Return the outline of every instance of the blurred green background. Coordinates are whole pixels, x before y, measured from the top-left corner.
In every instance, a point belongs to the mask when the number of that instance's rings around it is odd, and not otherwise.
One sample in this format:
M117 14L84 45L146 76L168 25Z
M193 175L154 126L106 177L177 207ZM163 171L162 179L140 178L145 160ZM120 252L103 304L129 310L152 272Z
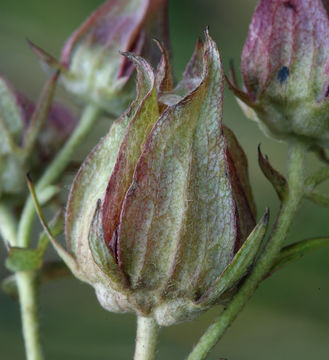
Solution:
M216 360L223 357L230 360L329 359L329 248L312 254L280 271L264 283L208 359ZM41 291L40 315L42 335L47 360L74 360L131 359L134 351L135 319L133 315L119 315L108 313L98 306L92 288L73 279L63 279L44 286ZM67 37L95 7L103 2L99 0L28 0L1 0L0 5L0 70L13 84L31 97L36 98L46 77L25 42L26 37L55 55L59 55L61 47ZM230 58L234 60L239 69L240 55L256 0L171 0L170 21L175 67L178 78L192 52L196 39L208 25L222 52L224 66L227 71ZM285 170L286 146L264 137L255 124L245 119L231 94L226 89L224 107L224 122L234 130L247 153L250 164L250 176L260 215L270 205L273 219L278 209L278 202L272 189L258 169L256 152L259 142L277 169ZM203 315L198 321L163 329L161 335L158 356L159 360L185 358L189 350L216 315L217 308ZM4 360L24 359L18 304L0 292L0 358ZM309 203L304 203L289 237L290 242L310 237L329 234L328 210L319 208ZM101 123L84 147L85 154L89 150L107 126ZM8 275L3 265L5 250L1 243L0 262L0 279ZM310 155L308 162L309 170L317 167L317 160ZM63 91L59 91L57 95L69 104L70 100ZM81 158L83 154L76 154Z

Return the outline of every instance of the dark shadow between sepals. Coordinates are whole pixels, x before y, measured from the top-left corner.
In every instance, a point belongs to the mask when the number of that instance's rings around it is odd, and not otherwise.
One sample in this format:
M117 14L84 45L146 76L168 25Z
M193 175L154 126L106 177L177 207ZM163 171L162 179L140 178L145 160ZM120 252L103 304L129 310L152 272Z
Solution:
M265 177L270 181L274 188L280 200L280 201L284 200L287 195L288 191L288 184L286 179L276 170L271 165L267 156L264 157L261 151L261 147L259 144L258 149L258 157L259 165Z
M215 304L220 300L220 296L239 282L246 274L255 261L268 228L269 218L269 209L267 209L264 215L238 251L231 262L220 276L201 298L196 301L197 305L207 306Z

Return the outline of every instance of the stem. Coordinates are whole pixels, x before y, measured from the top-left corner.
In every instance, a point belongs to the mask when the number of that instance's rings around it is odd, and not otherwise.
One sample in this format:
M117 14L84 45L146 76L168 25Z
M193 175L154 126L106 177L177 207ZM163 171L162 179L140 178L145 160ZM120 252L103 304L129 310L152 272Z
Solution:
M287 196L283 199L281 209L274 229L271 234L269 243L259 261L237 294L228 306L207 330L189 356L187 360L198 360L205 359L207 355L220 339L255 291L262 280L272 267L280 251L296 213L304 193L304 161L306 149L304 144L294 142L289 145L288 172L288 179L289 191Z
M99 108L93 105L88 105L85 110L74 132L63 148L58 154L52 163L41 178L36 187L36 191L37 193L55 181L62 173L67 165L71 160L76 149L82 142L84 140L91 130L100 113ZM34 204L31 195L27 201L24 208L19 226L18 235L18 245L22 247L28 247L30 240L30 235L35 214Z
M17 229L16 221L13 215L10 210L5 204L0 202L0 235L7 244L5 245L8 245L12 247L15 246L17 238L17 233L16 229Z
M151 360L155 359L155 356L158 336L159 328L155 320L151 318L142 317L138 317L137 324L137 332L135 353L134 360Z
M36 284L34 272L17 272L16 277L21 309L21 312L26 353L27 360L43 360L39 335L39 330L36 299ZM53 182L60 176L71 159L76 149L88 135L99 115L100 111L95 105L88 105L85 110L75 130L69 139L42 176L36 187L36 191L40 192ZM29 196L23 210L19 225L17 239L17 245L21 247L28 247L30 243L31 233L35 212L32 196Z
M35 283L36 281L36 276L35 272L17 272L16 277L17 285L19 294L22 322L24 342L25 342L26 360L42 360L43 357L41 349L41 345L39 335L39 327L37 319L37 312L36 289Z

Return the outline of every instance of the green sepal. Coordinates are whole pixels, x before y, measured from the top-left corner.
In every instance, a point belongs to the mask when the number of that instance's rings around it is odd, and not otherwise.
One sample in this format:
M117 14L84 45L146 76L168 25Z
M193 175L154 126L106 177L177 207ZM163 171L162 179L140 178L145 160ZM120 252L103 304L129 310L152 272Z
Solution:
M127 279L119 272L119 267L106 244L104 237L104 232L102 224L102 207L101 200L98 200L93 220L91 225L89 234L88 238L89 242L89 246L94 260L96 264L105 275L111 280L112 286L121 288L122 291L122 285L127 285L128 283Z
M242 246L234 257L232 261L220 276L205 294L196 302L201 305L206 306L216 303L216 301L225 291L229 289L243 277L253 263L255 259L268 227L269 217L269 212L268 208L263 217L256 226Z
M278 270L287 264L297 260L304 256L312 251L317 250L326 246L329 246L329 238L312 238L314 239L309 239L298 242L287 246L282 249L275 262L271 270L268 275L270 275Z
M67 75L68 71L57 59L38 46L28 39L27 38L27 42L33 53L36 55L43 66L46 67L46 70L50 70L52 72L56 71L55 72L59 71L64 74Z
M7 129L8 133L6 137L9 133L14 143L20 139L21 134L23 130L23 123L22 118L18 104L13 91L4 79L0 77L0 123L3 127ZM3 140L2 132L4 130L1 128L0 134L0 138L2 142ZM3 146L3 144L1 141L0 147L0 154Z
M59 235L63 232L65 219L64 215L62 211L59 211L51 221L49 225L52 235L55 237ZM45 231L43 231L40 236L39 239L38 246L38 250L43 254L45 251L48 245L50 240L49 237Z
M264 157L259 146L258 149L258 157L259 165L265 177L270 181L274 188L278 196L281 201L286 197L288 191L288 187L287 180L276 170L271 165L267 156Z

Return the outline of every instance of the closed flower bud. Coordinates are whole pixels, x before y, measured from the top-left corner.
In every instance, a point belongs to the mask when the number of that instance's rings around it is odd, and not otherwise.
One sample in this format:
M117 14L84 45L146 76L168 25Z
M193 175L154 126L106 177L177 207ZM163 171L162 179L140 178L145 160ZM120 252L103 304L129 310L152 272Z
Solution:
M51 105L57 78L57 74L48 81L37 105L36 105L23 94L14 90L8 82L2 77L0 77L0 184L0 195L16 195L20 194L26 190L26 185L25 174L29 171L39 174L53 157L75 126L76 120L65 107L59 104Z
M85 22L73 33L64 46L60 63L32 44L32 49L40 56L42 61L54 68L60 68L62 73L61 79L66 89L84 102L96 104L102 109L118 117L126 109L135 96L135 88L134 81L131 77L134 67L131 61L126 57L122 56L120 52L133 52L148 59L154 67L160 59L160 53L152 38L157 38L165 43L168 48L169 42L167 15L168 0L108 0L102 6L89 16Z
M235 90L239 98L249 106L248 115L259 121L269 134L279 139L288 139L296 138L314 145L329 146L329 21L325 6L329 3L319 0L260 0L251 23L247 40L243 50L242 59L242 71L246 93Z
M100 302L106 309L116 312L134 312L138 315L154 318L160 326L191 319L214 304L225 302L252 264L266 227L267 216L255 228L254 208L248 180L246 158L236 139L230 130L222 128L222 109L223 75L220 57L216 45L207 33L205 45L198 43L196 52L188 66L180 88L185 88L186 95L169 105L160 115L156 88L162 87L148 63L139 56L125 54L135 64L138 74L138 96L130 107L112 126L109 132L94 149L82 166L73 184L67 208L66 220L67 254L57 245L59 251L77 277L93 286ZM160 71L162 81L169 75L164 71Z

